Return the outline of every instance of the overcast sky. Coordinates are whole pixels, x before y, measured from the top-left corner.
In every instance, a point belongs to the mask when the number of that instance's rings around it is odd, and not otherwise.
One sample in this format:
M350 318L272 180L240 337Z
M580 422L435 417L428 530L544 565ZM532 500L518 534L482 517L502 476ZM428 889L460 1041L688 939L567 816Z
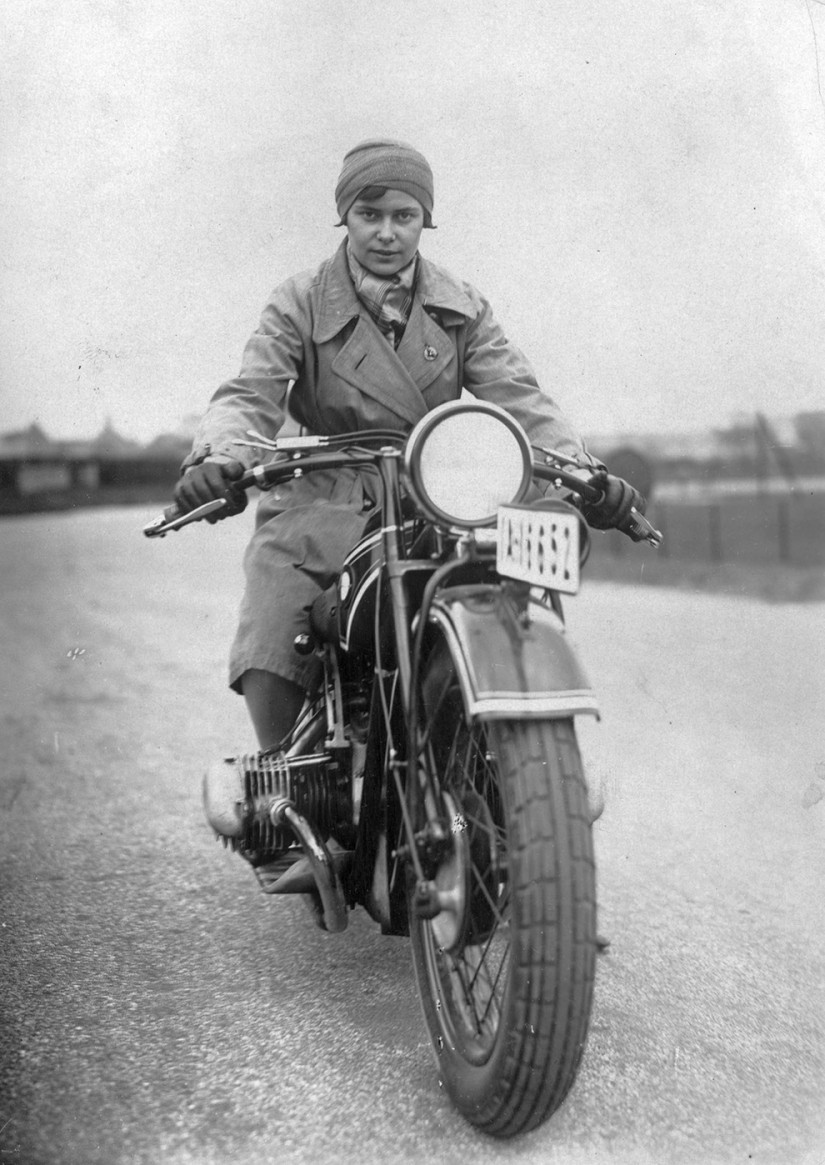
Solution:
M2 310L0 314L0 431L38 422L53 436L92 435L110 418L119 431L144 441L204 408L215 386L238 371L241 352L272 286L325 258L338 244L332 193L345 149L365 137L386 133L412 140L429 158L436 177L435 231L424 234L424 252L479 288L535 366L542 383L584 432L695 429L759 409L776 416L825 407L825 110L825 7L816 0L596 0L581 2L407 0L4 0L2 24Z

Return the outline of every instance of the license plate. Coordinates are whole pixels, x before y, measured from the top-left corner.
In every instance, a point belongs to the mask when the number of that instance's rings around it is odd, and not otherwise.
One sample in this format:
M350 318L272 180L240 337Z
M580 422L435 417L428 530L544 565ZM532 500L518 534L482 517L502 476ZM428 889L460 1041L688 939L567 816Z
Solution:
M498 508L498 523L497 570L502 575L537 586L571 594L579 591L579 518L568 511L541 510L507 505Z

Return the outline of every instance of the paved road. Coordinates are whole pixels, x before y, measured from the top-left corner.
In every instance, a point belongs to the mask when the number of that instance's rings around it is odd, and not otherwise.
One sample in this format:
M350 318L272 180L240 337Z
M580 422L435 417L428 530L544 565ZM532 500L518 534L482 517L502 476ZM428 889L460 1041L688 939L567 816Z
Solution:
M491 1142L462 1123L440 1090L419 1015L406 941L381 937L366 916L357 913L343 937L316 931L299 901L270 902L256 893L249 870L214 843L199 810L199 773L212 757L251 743L240 702L223 688L224 657L239 590L239 561L250 517L148 543L138 533L149 512L125 509L16 519L0 524L0 635L2 639L0 807L0 1165L209 1165L351 1161L366 1162L597 1164L825 1161L823 838L825 834L825 604L794 607L593 584L569 608L570 626L603 701L603 722L581 722L582 747L592 780L606 792L607 810L597 829L602 928L613 944L600 960L592 1034L579 1079L565 1106L546 1127L508 1146Z

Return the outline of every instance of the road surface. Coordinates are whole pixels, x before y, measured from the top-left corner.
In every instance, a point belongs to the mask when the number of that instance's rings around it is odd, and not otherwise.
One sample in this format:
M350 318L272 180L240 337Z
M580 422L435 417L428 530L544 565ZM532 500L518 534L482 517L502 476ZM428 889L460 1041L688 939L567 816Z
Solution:
M602 702L603 720L579 722L590 781L606 794L607 810L596 828L602 931L612 942L599 964L592 1029L579 1079L563 1107L545 1127L508 1145L492 1142L463 1123L441 1091L419 1012L406 940L383 937L361 911L341 937L318 932L300 901L264 899L245 864L215 843L200 813L200 773L217 755L253 747L241 701L224 688L225 657L240 589L240 557L252 518L193 528L152 544L139 533L150 511L126 508L18 518L0 524L0 633L3 648L0 789L0 1161L40 1165L256 1165L352 1161L364 1163L536 1162L543 1165L825 1161L823 841L825 837L825 604L775 605L672 591L592 584L568 606L571 631Z

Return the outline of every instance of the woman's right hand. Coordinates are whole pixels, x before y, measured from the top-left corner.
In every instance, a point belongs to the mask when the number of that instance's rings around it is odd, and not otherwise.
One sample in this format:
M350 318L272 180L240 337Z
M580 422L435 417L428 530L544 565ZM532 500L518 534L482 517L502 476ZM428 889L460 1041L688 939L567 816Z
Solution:
M244 466L237 460L205 461L187 469L175 487L174 496L179 509L185 513L218 498L227 498L230 504L216 515L208 517L207 521L213 522L230 515L239 513L245 508L247 500L245 491L231 489L233 482L238 480L244 474Z

